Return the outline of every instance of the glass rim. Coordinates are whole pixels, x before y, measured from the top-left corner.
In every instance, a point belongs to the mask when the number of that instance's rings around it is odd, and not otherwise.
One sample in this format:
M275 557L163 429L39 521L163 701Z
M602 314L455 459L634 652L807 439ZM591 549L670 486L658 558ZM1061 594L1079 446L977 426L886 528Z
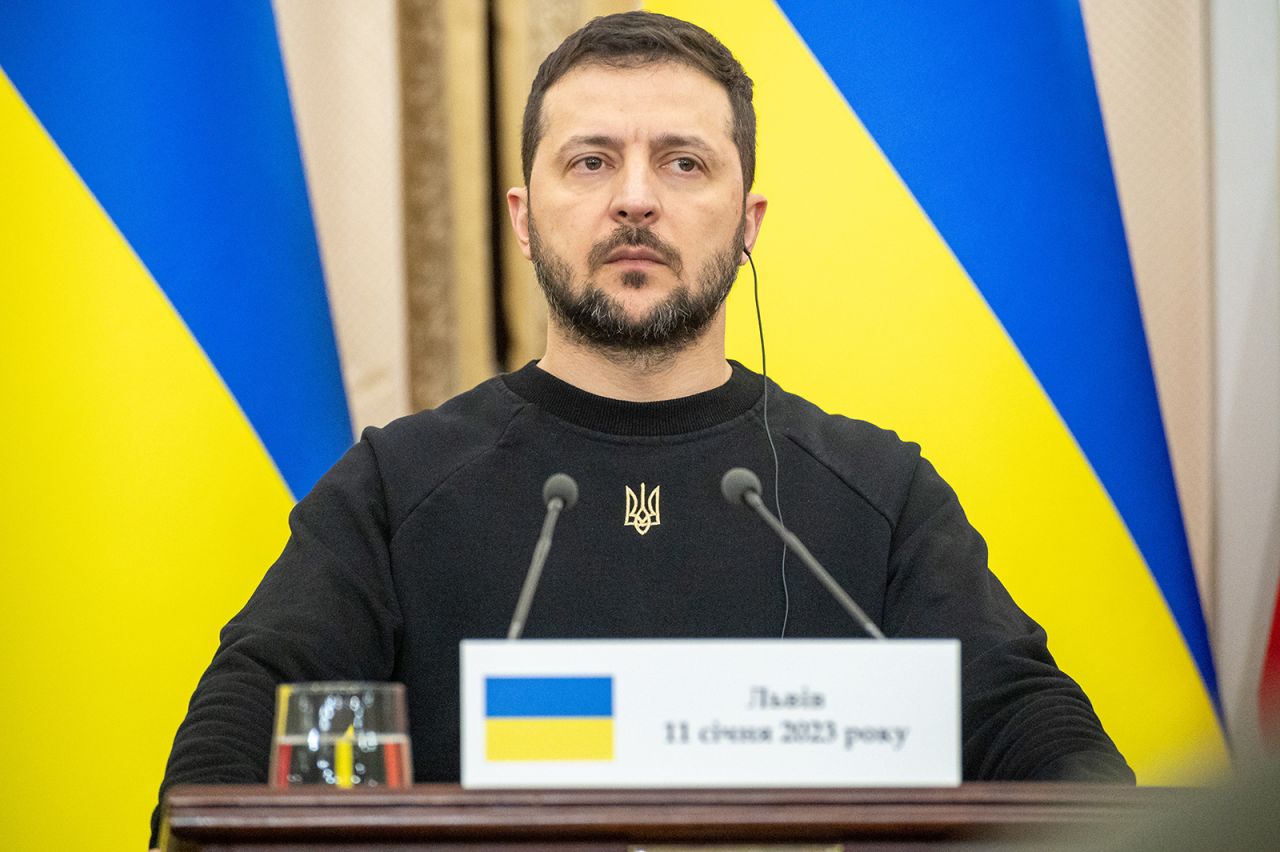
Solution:
M362 681L349 680L345 681L306 681L281 683L277 684L277 692L285 688L294 693L302 691L321 692L343 692L362 691L371 689L403 692L405 688L403 683L391 681Z

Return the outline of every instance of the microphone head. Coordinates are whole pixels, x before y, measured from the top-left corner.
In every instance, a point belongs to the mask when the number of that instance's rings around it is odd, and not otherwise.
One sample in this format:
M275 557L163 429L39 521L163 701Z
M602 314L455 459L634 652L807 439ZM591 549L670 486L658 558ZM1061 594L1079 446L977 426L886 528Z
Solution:
M721 491L726 500L732 505L745 505L745 494L752 493L760 494L761 489L761 482L755 473L746 468L738 467L727 471L721 480Z
M542 493L544 504L549 504L552 499L557 498L562 500L564 509L570 508L575 504L578 497L578 487L575 480L570 476L564 473L555 473L546 480Z

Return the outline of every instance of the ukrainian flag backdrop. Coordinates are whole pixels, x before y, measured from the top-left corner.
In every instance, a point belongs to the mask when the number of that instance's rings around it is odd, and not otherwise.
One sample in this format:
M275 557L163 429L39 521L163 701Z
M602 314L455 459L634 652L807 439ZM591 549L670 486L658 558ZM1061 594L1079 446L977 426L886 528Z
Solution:
M287 509L351 443L351 431L271 6L264 3L74 2L0 3L0 391L7 412L0 441L0 554L8 605L0 626L0 688L3 692L5 793L0 799L0 846L16 849L141 849L172 734L223 623L244 601L285 540Z
M1086 688L1107 728L1144 783L1186 782L1224 767L1225 749L1216 711L1216 680L1175 490L1079 8L1074 0L903 3L892 0L711 2L666 0L645 7L698 22L731 46L756 83L759 130L758 187L772 202L756 253L771 375L829 410L879 423L920 444L957 490L971 519L989 541L993 568L1018 602L1047 628L1052 653ZM759 363L750 288L739 285L730 302L729 353L749 363Z

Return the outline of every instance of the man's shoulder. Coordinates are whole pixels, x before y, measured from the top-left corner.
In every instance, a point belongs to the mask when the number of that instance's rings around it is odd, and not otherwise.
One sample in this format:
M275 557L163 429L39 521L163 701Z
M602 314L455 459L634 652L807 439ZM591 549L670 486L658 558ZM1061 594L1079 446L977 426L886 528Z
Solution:
M921 449L918 444L904 439L894 431L864 420L828 412L815 403L798 395L781 391L779 403L781 433L794 445L832 473L888 517L895 517L900 510L921 461Z
M403 444L413 445L425 439L478 439L483 441L491 432L502 432L525 403L507 388L501 376L494 376L432 408L422 410L396 419L381 427L368 427L363 436L388 448Z
M425 493L456 472L494 449L526 403L507 389L500 377L494 377L434 408L423 410L394 420L382 427L368 427L362 432L361 442L370 449L387 494Z

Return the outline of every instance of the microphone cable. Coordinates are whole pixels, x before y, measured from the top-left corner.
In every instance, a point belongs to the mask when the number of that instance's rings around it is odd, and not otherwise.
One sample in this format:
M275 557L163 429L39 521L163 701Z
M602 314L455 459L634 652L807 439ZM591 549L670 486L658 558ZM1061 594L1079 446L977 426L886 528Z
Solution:
M751 253L744 246L743 251L748 260L753 276L753 293L760 341L761 363L764 388L763 401L763 421L774 464L774 487L775 511L780 523L785 524L780 504L779 478L780 470L779 459L769 423L768 414L769 387L762 316L759 297L758 276ZM789 615L789 591L786 574L786 567L788 548L784 541L782 552L780 571L781 581L784 598L784 613L779 638L785 638Z

